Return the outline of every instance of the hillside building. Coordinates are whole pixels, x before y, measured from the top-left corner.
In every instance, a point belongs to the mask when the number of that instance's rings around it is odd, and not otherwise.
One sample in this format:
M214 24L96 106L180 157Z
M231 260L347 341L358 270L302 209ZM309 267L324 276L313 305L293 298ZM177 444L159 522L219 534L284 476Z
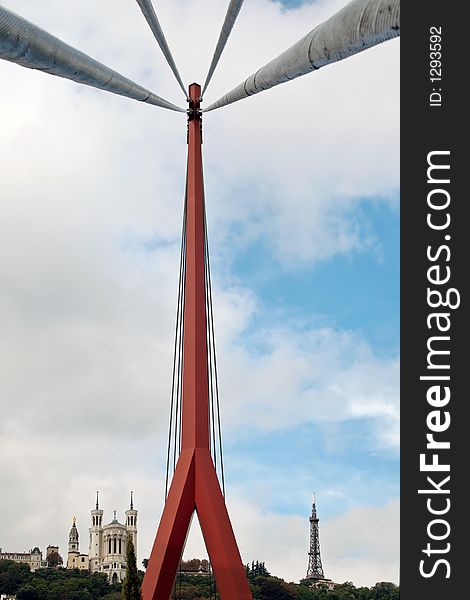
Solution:
M38 547L34 547L30 552L3 552L1 547L0 550L0 560L10 560L15 562L19 564L27 564L32 572L42 568L47 568L47 560L43 560L42 553Z
M91 526L89 530L89 549L88 554L81 554L79 550L79 536L75 519L69 534L69 546L67 562L67 568L87 569L91 572L100 572L105 573L111 583L118 583L124 580L126 572L126 555L128 539L132 539L135 548L137 548L137 523L138 511L134 509L133 500L133 493L131 492L130 508L125 511L125 523L119 523L115 510L112 522L103 525L104 512L99 506L99 495L97 495L95 508L91 512Z

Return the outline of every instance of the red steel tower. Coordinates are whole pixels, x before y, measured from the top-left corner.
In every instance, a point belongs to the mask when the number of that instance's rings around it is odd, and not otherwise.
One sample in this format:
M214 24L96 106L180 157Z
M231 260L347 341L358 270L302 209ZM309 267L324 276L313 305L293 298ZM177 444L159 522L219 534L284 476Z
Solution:
M201 87L194 83L189 88L187 181L186 192L184 306L183 313L182 410L181 449L142 586L143 600L169 600L172 591L193 514L196 510L214 573L216 584L222 600L252 600L250 590L210 451L207 328L205 266L206 241L202 159L202 126L200 106Z

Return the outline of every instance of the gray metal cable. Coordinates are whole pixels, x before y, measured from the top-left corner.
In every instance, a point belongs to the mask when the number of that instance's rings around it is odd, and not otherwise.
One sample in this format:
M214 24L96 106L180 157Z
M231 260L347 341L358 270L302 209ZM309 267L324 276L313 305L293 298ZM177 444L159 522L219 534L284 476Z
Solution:
M203 87L202 94L203 95L208 86L228 39L241 8L244 0L231 0L229 4L225 18L213 56L211 64Z
M286 51L262 67L243 82L204 110L204 113L237 101L285 82L337 61L341 60L375 45L400 35L400 0L353 0L329 19L318 26Z
M186 98L187 92L181 78L173 58L167 42L153 7L151 0L136 0L142 12L148 23L150 28L166 59L180 86Z
M0 6L0 58L10 61L29 68L35 69L126 97L179 112L186 111L162 98L95 60L9 10Z
M186 212L187 194L185 194L185 201L181 239L179 280L175 332L172 377L170 411L167 452L165 487L165 502L168 495L168 487L170 474L171 462L170 458L173 438L176 440L178 428L178 410L180 399L179 393L182 374L182 351L183 329L184 297L185 263L186 265ZM174 443L175 454L172 473L174 472L176 461L176 442Z

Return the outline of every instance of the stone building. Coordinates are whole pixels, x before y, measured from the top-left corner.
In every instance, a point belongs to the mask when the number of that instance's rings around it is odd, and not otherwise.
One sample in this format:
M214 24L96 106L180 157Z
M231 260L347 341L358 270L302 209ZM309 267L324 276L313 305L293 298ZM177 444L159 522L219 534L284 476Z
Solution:
M99 497L97 492L95 508L91 512L91 526L89 530L89 550L88 555L79 553L79 536L75 521L69 535L69 549L67 563L67 568L73 568L88 569L92 572L100 572L105 573L111 583L118 583L124 580L126 572L126 553L128 540L132 538L135 548L137 548L137 521L138 511L133 508L133 493L131 492L130 508L125 511L125 523L119 523L114 510L113 520L107 524L103 524L104 511L99 507Z
M54 553L59 554L59 546L53 545L48 545L46 549L46 558L52 554Z
M43 560L42 553L38 547L34 547L30 552L3 552L0 547L0 560L11 560L19 564L27 564L32 572L42 568L47 568L47 561Z

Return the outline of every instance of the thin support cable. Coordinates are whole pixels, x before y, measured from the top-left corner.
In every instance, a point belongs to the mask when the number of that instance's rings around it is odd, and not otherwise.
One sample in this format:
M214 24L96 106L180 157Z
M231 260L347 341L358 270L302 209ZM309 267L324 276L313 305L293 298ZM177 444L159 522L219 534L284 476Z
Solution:
M183 359L184 322L185 290L186 258L186 207L187 199L185 199L185 203L183 223L182 244L182 253L183 259L182 263L181 286L181 299L179 307L180 317L180 330L178 343L177 362L177 366L175 414L175 426L173 442L173 472L176 467L177 457L181 448L181 430L182 426L181 421L182 397L182 381Z
M207 386L208 408L208 418L209 440L209 450L212 456L213 451L212 436L213 423L211 407L212 397L211 389L212 387L212 381L211 376L212 372L211 365L210 342L210 338L208 324L208 311L207 268L206 246L205 244L206 228L204 223L204 280L205 302L206 326L206 351L208 360L207 363ZM205 220L205 213L204 215L204 222Z
M206 337L208 361L208 390L209 408L208 412L209 422L209 441L214 461L215 469L217 473L217 455L216 432L215 420L214 399L214 374L212 362L213 352L213 342L211 333L210 320L209 295L208 253L206 213L205 208L205 202L203 196L204 226L204 264L205 294L206 324Z
M180 306L182 282L183 251L183 238L181 241L180 258L179 281L178 290L177 309L175 330L173 362L171 396L169 429L168 438L165 487L165 499L167 498L168 492L169 469L170 463L170 453L172 434L174 401L175 379L177 355L177 349L180 318Z
M211 428L210 431L212 452L215 469L217 473L217 455L216 432L216 426L214 404L214 385L213 383L212 344L210 323L209 302L208 280L207 271L207 258L206 260L206 309L207 321L206 325L207 329L208 347L208 358L209 380L209 399L210 403L209 407Z
M171 394L170 417L168 440L166 468L165 493L165 499L167 499L170 468L170 458L172 442L172 434L176 436L178 412L174 408L177 398L175 398L175 381L179 382L180 376L180 362L182 331L182 308L184 305L183 297L184 291L185 255L185 235L186 213L186 205L183 214L183 219L181 239L180 263L177 308L174 347ZM174 424L174 432L173 429L173 422Z
M185 200L184 219L184 252L183 275L182 301L181 306L181 323L180 346L180 350L179 357L180 355L179 384L179 424L178 449L181 453L182 437L182 419L183 397L183 379L184 357L184 320L185 300L186 284L185 286L186 278L186 225L187 203L187 199Z
M207 355L208 353L208 398L209 404L208 409L209 431L209 449L213 457L215 466L217 461L216 459L215 452L216 446L214 436L214 421L213 398L212 366L211 361L211 345L209 329L206 322ZM207 315L208 308L207 299L207 282L206 284L206 317Z
M175 414L176 422L174 440L173 465L173 470L175 470L177 460L181 447L181 437L182 423L181 419L182 405L182 380L183 358L183 349L184 327L184 318L182 318L181 331L179 339L178 360L178 376L177 380L176 403ZM184 314L184 288L183 290L181 310ZM184 267L183 281L185 277L185 269Z
M177 454L177 443L176 441L178 437L179 419L179 400L180 402L179 394L177 389L176 399L175 412L175 428L173 440L173 464L172 468L174 473L176 468ZM179 387L179 378L178 381L178 389Z
M182 558L180 559L179 570L179 600L183 599L182 598Z
M217 462L215 436L214 406L213 401L214 396L213 391L212 347L211 338L211 331L209 321L209 297L208 284L207 261L207 236L206 215L204 197L203 193L203 217L204 239L204 273L205 295L206 330L206 337L208 364L208 409L209 431L209 445L216 472L217 472Z
M219 37L202 91L202 95L204 94L207 88L218 63L239 13L243 3L243 0L231 0L229 4Z
M212 586L212 582L213 578L212 573L212 566L210 560L209 562L209 579L210 589L209 591L211 600L213 599Z
M206 328L207 327L208 348L209 388L210 410L210 420L212 440L211 442L213 458L214 458L214 466L217 473L217 455L216 432L216 425L214 403L214 393L213 370L212 358L213 350L209 320L207 320ZM209 317L208 290L206 285L206 315ZM206 279L207 277L207 269L206 271Z
M186 98L187 92L175 63L169 47L153 6L151 0L136 0L152 32L164 55L173 73Z
M178 433L180 425L179 420L179 415L180 395L179 391L180 385L180 366L181 344L181 335L179 338L178 347L177 370L176 388L175 403L175 413L174 420L175 424L172 442L173 446L173 474L176 467L177 455L178 457L177 449L177 445Z
M178 447L178 457L181 452L182 442L182 417L183 401L182 396L183 392L182 373L184 361L183 358L183 349L181 349L181 366L180 386L180 390L179 413L179 424ZM183 347L184 324L182 328L183 334L181 341L181 348Z
M208 349L210 369L209 369L212 392L211 397L213 431L214 455L215 468L217 472L217 451L219 452L221 479L223 496L225 497L225 482L224 467L222 445L222 437L220 411L217 364L216 355L215 332L213 311L212 288L211 280L210 259L205 204L205 196L203 191L204 215L204 239L205 259L206 267L205 271L206 277L206 309L208 336L210 340L210 344ZM212 385L212 381L215 389L215 410L214 407L214 395ZM218 439L218 449L216 443L216 436Z
M209 252L207 251L208 274L209 286L210 325L212 333L214 374L216 407L217 415L218 434L220 462L221 468L222 491L225 498L225 483L224 468L221 424L220 409L217 365L216 352L215 334L213 310L212 290L210 264ZM205 244L208 244L207 240Z

